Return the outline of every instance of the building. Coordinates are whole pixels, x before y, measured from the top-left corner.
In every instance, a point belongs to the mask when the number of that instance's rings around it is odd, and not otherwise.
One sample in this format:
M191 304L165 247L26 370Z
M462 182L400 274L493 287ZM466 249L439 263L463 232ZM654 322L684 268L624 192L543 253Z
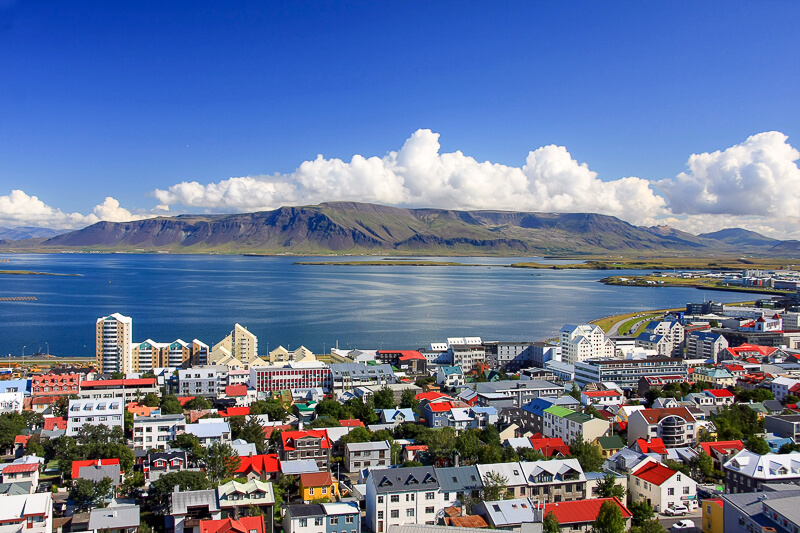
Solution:
M559 397L563 395L564 391L563 387L552 382L539 380L507 380L492 382L475 384L475 390L479 395L478 403L483 406L490 406L486 395L497 395L504 396L512 400L512 406L519 408L529 403L533 400L540 397Z
M15 533L24 531L28 533L53 533L53 500L52 493L45 492L32 494L2 496L2 506L0 506L0 533Z
M331 391L331 371L330 367L320 362L299 363L291 362L283 365L259 366L250 368L250 387L255 389L259 392L273 392L296 388L308 388L319 387L326 391Z
M636 502L644 501L650 504L655 512L662 512L668 508L681 504L686 505L688 509L696 499L697 484L691 477L671 469L658 462L649 461L631 473L628 485L631 501Z
M133 450L165 449L170 441L174 441L179 433L183 433L186 429L186 417L182 414L177 414L173 415L160 415L144 417L134 417L133 426Z
M272 509L275 504L275 500L272 483L250 478L245 484L234 480L219 486L217 491L219 506L223 513L229 516L239 516L240 512L253 507L260 509L268 518L273 515Z
M713 368L699 367L694 369L692 376L692 379L697 382L707 382L714 388L722 388L731 387L736 384L736 377L724 368Z
M461 387L465 385L465 379L461 367L457 366L440 366L437 370L436 377L438 385L451 389L455 389L457 387Z
M545 343L527 342L485 341L483 345L485 350L485 359L491 368L511 372L515 372L521 369L533 366L541 368L546 361L553 360L560 360L560 348L556 345L549 345Z
M334 363L330 365L331 379L331 389L333 392L351 390L361 386L381 386L385 384L393 384L397 382L394 372L392 368L391 364L366 365L357 363Z
M140 509L138 505L116 505L116 506L105 508L96 508L91 510L88 525L88 531L95 533L136 533L140 525Z
M552 459L543 461L512 463L510 464L519 466L526 482L528 488L520 495L528 495L531 499L544 503L555 503L587 499L587 479L577 459Z
M287 505L283 521L284 533L361 533L360 510L355 502L337 503L310 504L304 505Z
M587 442L591 442L600 437L606 436L610 429L610 423L603 419L596 418L590 415L574 411L557 405L554 405L543 410L543 436L550 438L560 438L565 443L571 444L581 439Z
M484 518L489 525L491 529L520 531L523 524L532 524L541 520L541 514L530 498L519 498L517 499L505 499L497 501L482 501L473 507L473 513Z
M769 453L762 456L746 450L742 450L723 464L726 491L731 493L754 492L762 490L762 485L770 483L800 483L800 452L792 452L788 454Z
M181 396L202 396L206 398L216 398L224 396L225 389L227 385L229 369L225 366L221 365L205 365L178 370L178 391Z
M685 330L683 325L678 320L664 320L660 321L651 321L645 328L643 334L659 336L663 337L666 343L666 348L664 352L658 352L661 356L681 357L684 343Z
M304 501L308 503L318 500L325 499L336 499L339 495L338 481L332 477L331 472L306 473L301 474L299 487L301 496Z
M187 451L177 450L167 452L153 452L148 454L145 460L141 463L146 483L151 483L155 481L162 475L169 473L182 471L188 468Z
M132 319L118 313L114 313L109 316L98 318L96 322L96 363L103 373L113 373L118 372L127 373L133 371L132 350Z
M80 386L83 375L79 373L71 373L55 374L50 373L39 375L33 375L31 378L31 393L32 397L47 396L76 395L80 392Z
M776 490L764 492L743 494L724 494L720 496L724 503L722 507L723 525L720 531L727 533L771 533L778 532L785 533L800 530L800 490L790 490Z
M124 406L122 400L116 399L81 399L77 400L69 400L67 419L67 429L66 434L71 437L77 435L81 427L86 424L91 425L103 425L110 428L117 427L123 429L124 425Z
M723 525L724 521L723 509L724 501L722 498L714 498L701 501L702 518L701 521L701 533L724 533Z
M675 408L643 409L631 413L628 418L628 445L632 444L638 439L649 440L654 437L662 439L667 448L688 446L693 447L697 444L698 423L687 407L673 407Z
M177 491L171 493L171 514L174 527L174 533L201 533L200 524L208 520L221 520L222 516L216 489L207 490Z
M24 406L24 398L23 393L18 391L19 392L4 392L0 393L0 413L14 413L21 414Z
M590 406L590 405L602 407L622 405L625 399L623 395L617 390L610 389L608 390L582 391L581 395L581 403L586 406Z
M239 477L245 477L248 479L259 479L262 481L276 481L281 471L280 465L277 454L262 454L245 457L240 457L240 465L236 472Z
M577 325L567 324L560 331L560 341L561 361L572 365L590 358L613 358L615 350L613 342L605 337L603 330L599 326L590 324Z
M542 516L546 517L549 513L553 513L563 531L590 533L593 529L593 525L599 514L600 509L605 502L611 502L618 506L625 521L625 531L630 530L632 515L625 505L616 498L598 498L576 501L558 503L545 504Z
M783 401L786 396L790 394L790 389L800 384L800 380L782 376L779 376L772 380L770 385L774 398L779 401Z
M127 404L131 402L136 401L151 393L158 395L160 391L158 387L156 378L141 378L137 379L120 379L81 381L80 392L78 395L81 399L118 399Z
M281 433L281 439L278 450L279 460L284 461L307 459L313 459L316 463L320 471L328 471L331 460L331 442L325 430L306 430L304 431L285 431Z
M227 356L232 357L241 362L247 364L258 358L258 340L256 336L247 330L247 328L236 323L232 332L215 345L208 357L208 362L213 364Z
M628 391L638 389L639 382L642 377L655 377L680 376L684 382L688 379L688 368L685 362L679 359L660 357L654 357L645 359L617 359L611 358L587 360L575 363L575 383L582 388L590 383L607 382L613 382L622 389Z
M470 466L448 467L435 469L440 483L440 492L442 495L443 505L447 507L454 505L456 501L460 501L466 496L478 498L483 488L483 485L480 474L476 466Z
M386 533L389 526L407 524L436 524L438 510L444 506L437 474L433 467L412 467L399 469L375 469L370 472L366 481L366 524L375 533Z
M185 432L194 435L199 441L202 446L207 447L217 442L231 444L231 431L230 424L219 419L200 419L197 424L186 424Z
M39 465L37 461L36 463L14 463L6 465L1 472L2 476L2 483L6 484L11 483L30 483L31 488L31 492L35 491L39 483Z
M418 350L378 350L376 353L376 360L383 364L387 364L395 367L411 375L421 375L426 373L427 363L427 359Z
M486 362L486 350L480 337L459 337L457 338L448 338L446 344L447 356L446 358L451 366L460 366L464 372L469 372L478 370L479 366Z
M156 368L178 368L186 366L195 366L205 364L209 353L209 346L196 339L189 343L179 339L169 343L161 343L148 339L142 342L134 344L132 348L133 362L133 372L149 372Z
M724 441L704 442L699 444L700 448L712 459L714 470L722 472L725 463L740 451L744 450L744 443L740 440L734 441Z
M686 359L696 359L711 360L717 363L720 359L720 354L729 347L727 339L722 335L708 331L695 331L686 335Z
M369 469L378 468L383 468L391 466L391 447L388 441L378 441L380 442L347 443L345 447L344 460L348 472L358 472L365 468Z

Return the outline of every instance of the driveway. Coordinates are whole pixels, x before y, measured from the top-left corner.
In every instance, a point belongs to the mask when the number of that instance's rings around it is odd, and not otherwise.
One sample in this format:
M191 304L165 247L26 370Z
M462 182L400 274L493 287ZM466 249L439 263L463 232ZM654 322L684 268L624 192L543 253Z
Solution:
M657 517L664 528L668 530L674 524L682 520L688 519L693 521L698 531L701 529L702 519L702 511L698 506L698 509L683 516L669 516L662 513L659 513Z

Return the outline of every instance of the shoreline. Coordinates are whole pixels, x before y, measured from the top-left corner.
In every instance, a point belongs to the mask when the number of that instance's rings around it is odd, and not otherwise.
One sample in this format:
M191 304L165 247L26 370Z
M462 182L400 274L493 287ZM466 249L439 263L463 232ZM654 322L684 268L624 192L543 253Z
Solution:
M717 285L718 282L699 282L692 279L683 281L683 278L663 278L655 276L612 276L597 280L605 285L613 286L658 288L667 287L690 288L728 292L751 293L764 294L776 296L788 295L797 292L792 290L783 290L766 287L748 287L732 285Z

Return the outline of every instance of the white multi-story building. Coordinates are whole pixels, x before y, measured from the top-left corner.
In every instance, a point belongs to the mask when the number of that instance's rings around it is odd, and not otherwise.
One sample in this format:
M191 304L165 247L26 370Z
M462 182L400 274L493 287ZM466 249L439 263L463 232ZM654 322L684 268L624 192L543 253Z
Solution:
M685 333L685 329L683 325L676 320L663 320L661 321L651 321L645 328L644 333L652 335L659 335L664 337L669 347L670 352L659 355L674 356L681 356Z
M648 502L656 512L662 512L671 507L682 504L693 510L696 503L697 483L689 476L673 470L656 461L647 461L632 472L629 476L628 488L632 502Z
M67 436L75 436L83 425L104 425L110 428L117 427L124 428L124 407L122 399L80 399L78 400L70 400L67 415Z
M611 428L608 421L601 419L560 406L554 405L543 411L543 436L550 438L561 438L564 443L571 444L581 439L587 442L591 442L600 437L606 436Z
M53 498L50 492L41 493L3 496L0 508L0 533L18 533L23 531L27 533L53 533Z
M178 370L178 386L179 394L183 396L202 396L210 398L214 398L223 396L228 382L228 376L229 368L223 365L205 365L184 369Z
M591 358L603 357L610 358L614 356L615 350L613 342L605 337L603 330L599 326L590 324L577 325L567 324L560 331L561 361L572 364Z
M166 449L168 442L175 440L178 434L184 432L186 428L186 420L183 414L177 414L173 415L161 415L145 417L135 417L133 424L133 449L137 450Z
M391 466L391 447L388 441L380 441L376 442L352 443L346 443L344 457L348 472L358 472L365 468L371 469L376 468L385 468Z
M725 337L716 333L699 331L689 333L685 338L686 348L686 359L698 359L718 361L718 357L721 352L729 347L729 343Z
M632 444L638 439L643 439L648 441L653 438L661 438L667 448L684 447L694 447L697 443L698 423L687 407L680 406L671 408L645 409L634 412L628 417L628 444Z
M102 373L113 373L117 372L128 373L133 371L132 348L132 318L114 312L109 316L98 318L96 324L96 360L98 367L102 368Z
M434 467L413 467L397 469L373 469L366 480L366 520L369 527L374 533L387 533L389 526L408 524L422 524L435 525L437 521L437 513L444 506L437 475Z
M0 413L9 413L14 412L20 414L22 413L24 397L23 392L20 391L16 392L4 392L0 393Z
M217 442L231 444L231 429L229 423L218 419L200 419L196 424L187 424L184 431L197 437L201 445L206 447Z
M452 361L452 366L460 366L466 373L476 369L478 365L486 362L486 352L480 337L463 337L459 338L447 338L447 344L449 357Z

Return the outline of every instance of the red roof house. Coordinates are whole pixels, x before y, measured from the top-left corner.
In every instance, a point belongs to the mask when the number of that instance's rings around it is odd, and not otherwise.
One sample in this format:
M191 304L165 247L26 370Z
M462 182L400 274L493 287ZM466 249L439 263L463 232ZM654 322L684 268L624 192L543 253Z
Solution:
M80 468L88 466L99 465L99 466L116 465L120 464L119 458L112 458L108 459L100 459L88 460L72 461L72 479L78 479L79 475Z
M339 420L339 424L340 423L342 427L365 427L364 423L360 420L352 419L348 419L346 420Z
M586 526L590 526L596 520L602 506L606 502L611 501L619 507L623 517L626 521L625 529L629 528L632 514L617 498L599 498L595 499L588 499L545 504L542 517L546 517L552 511L562 528L569 525L571 530L582 530Z
M700 445L703 451L710 456L716 469L722 471L722 464L735 454L744 449L743 441L739 440L733 441L702 442Z
M650 462L632 474L634 476L649 483L659 486L669 479L678 472L671 469L660 463L656 463Z
M67 428L67 420L62 417L50 417L44 419L44 430L51 431L55 429L66 430Z
M225 387L225 396L230 397L247 397L247 385L230 385Z
M31 473L37 471L39 467L39 463L20 463L16 464L12 464L5 467L2 472L4 476L6 474Z
M561 438L544 438L538 433L529 439L534 450L539 452L547 458L558 456L566 456L570 455L570 450L569 446L565 444Z
M280 470L280 463L277 454L263 454L246 457L240 457L240 465L236 473L244 476L250 478L256 477L264 481L276 478Z
M651 438L649 442L647 440L639 438L635 442L635 448L637 448L640 453L655 453L664 456L668 454L667 448L664 444L662 439L658 438Z
M265 533L265 525L263 516L254 516L252 517L242 517L237 520L229 518L218 520L200 520L200 533Z
M239 416L246 416L250 414L250 407L231 407L224 410L219 410L218 412L220 416L224 418L228 417Z

